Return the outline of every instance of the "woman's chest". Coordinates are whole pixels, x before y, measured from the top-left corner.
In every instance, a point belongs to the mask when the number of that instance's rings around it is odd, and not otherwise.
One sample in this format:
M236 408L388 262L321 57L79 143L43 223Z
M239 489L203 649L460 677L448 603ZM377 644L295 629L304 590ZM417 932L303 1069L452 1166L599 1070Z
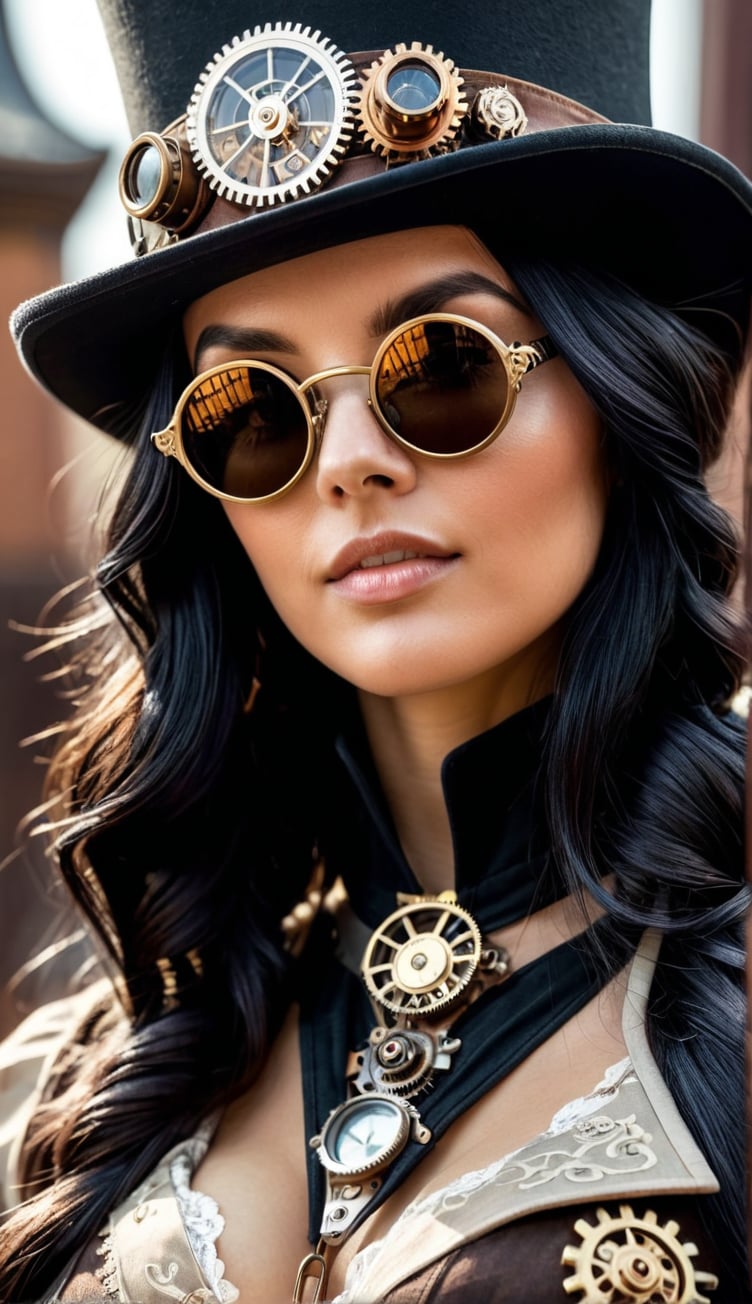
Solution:
M604 1065L622 1057L622 1044L610 1029L601 1003L593 1002L453 1123L437 1145L336 1256L324 1298L330 1299L346 1286L340 1304L388 1299L413 1304L412 1285L429 1292L415 1297L425 1301L454 1284L462 1301L486 1297L476 1289L510 1235L518 1240L551 1211L569 1209L572 1232L558 1252L573 1244L581 1265L585 1220L597 1230L600 1204L619 1217L621 1205L635 1206L635 1217L647 1218L649 1192L689 1197L714 1189L713 1177L680 1121L661 1082L644 1044L628 1039L629 1052L644 1061L641 1074L622 1068L600 1091L590 1092ZM163 1304L164 1297L200 1302L243 1300L245 1304L288 1304L299 1260L307 1251L306 1135L297 1030L291 1017L255 1086L226 1112L206 1158L199 1138L174 1149L150 1178L110 1218L109 1297ZM217 1218L203 1218L204 1202L223 1215L227 1226L221 1234ZM560 1106L583 1094L588 1097L561 1111ZM557 1258L557 1293L561 1286L561 1264ZM83 1298L66 1290L64 1299Z
M194 1176L193 1187L214 1198L226 1221L217 1246L226 1277L239 1291L243 1301L288 1301L299 1264L311 1248L307 1239L309 1204L307 1172L308 1139L304 1123L304 1091L311 1086L304 1081L294 1012L284 1027L258 1083L226 1112L207 1154ZM347 1268L356 1253L385 1234L408 1205L474 1169L479 1169L543 1131L563 1102L586 1093L610 1065L623 1056L623 1044L609 1012L612 999L600 996L467 1111L461 1112L435 1147L429 1150L392 1195L350 1235L332 1259L327 1295L331 1297L344 1287ZM461 1060L452 1070L461 1073Z

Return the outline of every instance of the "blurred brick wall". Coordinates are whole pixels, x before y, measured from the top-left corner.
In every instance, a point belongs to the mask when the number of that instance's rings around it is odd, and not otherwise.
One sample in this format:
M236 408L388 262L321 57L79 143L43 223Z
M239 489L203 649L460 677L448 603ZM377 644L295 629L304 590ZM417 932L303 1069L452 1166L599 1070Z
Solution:
M28 977L14 994L8 984L28 957L40 951L59 931L64 894L53 890L41 840L24 843L17 834L19 819L40 801L43 770L34 759L45 753L44 743L22 749L20 740L49 726L63 709L51 686L40 682L41 664L23 660L24 654L38 645L40 639L18 632L15 626L35 626L46 603L60 586L67 563L54 520L65 516L64 484L52 495L50 486L65 457L61 414L20 367L8 332L0 332L0 388L3 398L0 420L0 680L2 695L0 722L0 1023L0 1032L11 1026L20 1011L35 1004L42 989L43 972ZM22 299L48 288L60 279L59 252L60 231L36 222L19 224L0 221L0 311L4 320Z
M38 1002L46 978L54 995L70 967L81 959L72 952L64 961L27 977L19 988L20 1006L9 984L25 962L74 922L64 922L63 892L53 889L41 841L37 838L22 847L16 831L21 817L40 802L43 771L34 758L45 746L21 749L20 740L54 723L64 709L49 686L39 682L40 670L23 658L40 641L17 631L16 626L35 627L42 609L66 577L77 573L81 566L68 555L69 483L55 480L67 456L67 429L61 409L45 397L20 366L5 325L0 333L0 798L0 1035L24 1009ZM0 314L5 322L17 303L60 282L60 247L63 233L99 170L103 156L72 137L48 119L35 102L18 69L10 43L4 4L0 1Z

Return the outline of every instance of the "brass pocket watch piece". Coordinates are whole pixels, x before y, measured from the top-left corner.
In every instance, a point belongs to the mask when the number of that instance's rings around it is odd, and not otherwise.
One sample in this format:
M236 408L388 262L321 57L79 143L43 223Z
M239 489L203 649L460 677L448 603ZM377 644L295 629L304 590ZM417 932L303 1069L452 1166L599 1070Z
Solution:
M452 1056L461 1046L459 1038L451 1038L445 1031L431 1032L410 1028L389 1029L380 1025L371 1031L367 1047L350 1055L353 1066L347 1075L356 1091L362 1093L378 1091L407 1098L419 1094L431 1083L435 1070L449 1070Z
M410 1139L426 1145L432 1133L422 1124L416 1109L402 1100L374 1092L370 1094L354 1096L332 1110L320 1133L308 1141L328 1174L328 1195L320 1230L321 1238L328 1243L337 1243L349 1229L354 1218L373 1197L381 1186L380 1175L401 1152Z

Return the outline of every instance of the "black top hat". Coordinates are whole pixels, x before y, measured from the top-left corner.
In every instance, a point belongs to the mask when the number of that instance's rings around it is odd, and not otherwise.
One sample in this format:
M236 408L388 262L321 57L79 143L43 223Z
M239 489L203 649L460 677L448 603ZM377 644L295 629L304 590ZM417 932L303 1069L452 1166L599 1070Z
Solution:
M139 259L30 301L14 314L13 331L28 368L57 398L104 429L118 429L120 416L149 388L165 332L187 303L229 279L318 249L394 229L440 223L470 225L499 257L510 247L602 265L650 296L684 310L738 362L748 321L751 282L752 184L727 161L701 145L645 126L649 119L649 0L496 0L468 12L449 0L386 0L368 7L335 0L302 0L299 24L233 0L214 7L203 0L100 0L133 130L142 134L124 163L121 185ZM342 50L368 51L345 59Z

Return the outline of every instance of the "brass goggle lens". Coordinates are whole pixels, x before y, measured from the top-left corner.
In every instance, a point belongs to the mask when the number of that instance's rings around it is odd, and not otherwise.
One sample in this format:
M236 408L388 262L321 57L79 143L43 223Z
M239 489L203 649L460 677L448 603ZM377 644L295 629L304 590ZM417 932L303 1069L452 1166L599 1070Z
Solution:
M208 199L208 186L192 166L182 123L180 119L160 135L150 132L142 134L130 145L120 169L119 184L121 200L131 219L143 222L159 223L175 233L186 231L196 223L205 210Z
M164 185L164 170L162 157L156 146L151 144L143 147L131 162L128 177L128 188L132 195L133 202L143 209L148 209L157 202L159 194Z
M433 151L440 151L452 147L467 109L461 79L451 61L414 41L410 48L402 44L387 52L372 65L365 78L360 101L360 126L364 137L374 150L396 162L426 157Z
M442 82L437 72L423 61L411 58L397 64L385 77L388 103L394 107L398 113L417 114L424 115L439 110L446 97L442 90Z
M160 210L164 211L166 197L171 187L174 171L174 160L167 139L154 133L146 133L132 142L122 164L120 176L120 191L123 204L131 216L157 221Z

